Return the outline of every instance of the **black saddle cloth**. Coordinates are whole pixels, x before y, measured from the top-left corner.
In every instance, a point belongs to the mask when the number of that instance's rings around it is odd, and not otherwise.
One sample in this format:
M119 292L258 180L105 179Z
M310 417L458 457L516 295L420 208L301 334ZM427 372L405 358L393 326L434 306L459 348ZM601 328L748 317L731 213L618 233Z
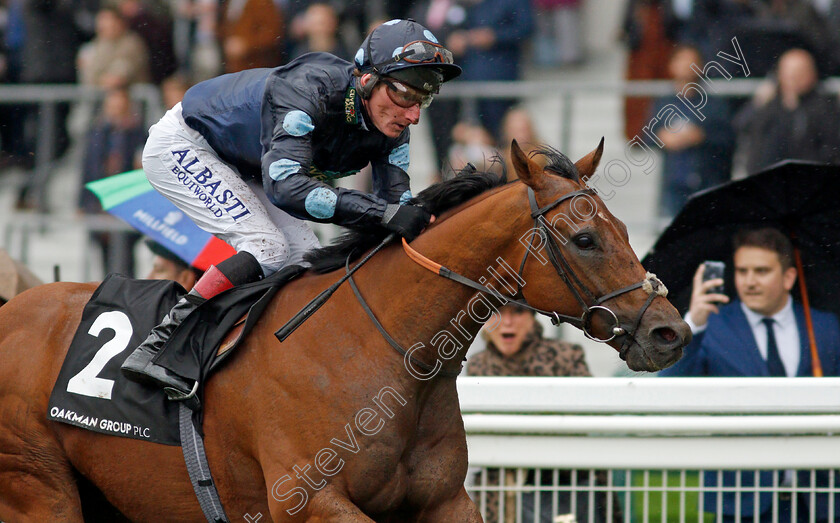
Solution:
M135 280L116 274L109 274L91 297L83 312L81 321L64 361L49 401L48 419L107 434L171 445L180 445L178 426L178 404L167 400L162 390L133 382L125 378L118 369L123 362L187 291L175 282L160 280ZM231 289L204 303L191 314L174 333L160 359L179 374L203 384L215 368L232 352L233 347L220 357L216 357L217 348L230 329L247 313L242 339L254 326L267 305L282 286L307 269L299 266L290 266L261 281ZM201 427L201 413L196 413L197 427ZM199 398L203 400L203 386L199 386Z

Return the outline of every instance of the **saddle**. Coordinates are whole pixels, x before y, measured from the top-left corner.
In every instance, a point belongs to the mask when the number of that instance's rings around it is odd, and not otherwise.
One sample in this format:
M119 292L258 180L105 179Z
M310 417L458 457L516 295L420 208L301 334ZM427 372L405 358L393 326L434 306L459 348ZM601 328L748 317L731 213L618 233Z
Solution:
M260 281L235 287L218 295L203 303L192 312L173 333L162 354L157 361L174 370L183 377L202 382L228 357L250 331L260 318L263 312L280 288L305 271L305 267L296 265L286 267L271 276ZM169 344L182 345L178 350L168 350Z

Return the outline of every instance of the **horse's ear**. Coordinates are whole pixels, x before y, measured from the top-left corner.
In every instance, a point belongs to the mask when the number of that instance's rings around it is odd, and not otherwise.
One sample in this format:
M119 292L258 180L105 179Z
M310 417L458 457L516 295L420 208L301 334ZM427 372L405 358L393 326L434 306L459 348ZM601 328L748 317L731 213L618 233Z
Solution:
M511 158L512 164L520 180L527 185L536 191L540 189L544 184L545 176L542 167L528 157L522 150L514 138L511 143Z
M581 181L585 184L592 175L593 175L599 163L603 153L604 141L603 136L597 148L576 162L575 165L579 173Z

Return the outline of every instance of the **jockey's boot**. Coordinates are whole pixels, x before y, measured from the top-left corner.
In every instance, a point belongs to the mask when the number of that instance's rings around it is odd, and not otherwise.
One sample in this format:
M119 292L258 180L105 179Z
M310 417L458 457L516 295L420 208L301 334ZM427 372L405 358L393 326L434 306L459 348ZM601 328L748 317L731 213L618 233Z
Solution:
M176 303L160 324L153 329L144 342L130 354L121 367L123 375L135 382L142 383L164 388L169 398L175 400L186 400L194 398L197 384L152 361L159 354L172 334L188 315L205 301L234 286L257 281L262 278L263 272L259 263L253 255L243 251L209 268L196 283L192 290Z

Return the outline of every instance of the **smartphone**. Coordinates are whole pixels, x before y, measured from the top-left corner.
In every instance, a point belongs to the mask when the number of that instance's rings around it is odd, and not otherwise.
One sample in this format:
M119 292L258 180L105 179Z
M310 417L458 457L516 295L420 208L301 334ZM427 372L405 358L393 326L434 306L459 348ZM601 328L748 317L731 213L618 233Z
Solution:
M703 282L714 279L723 279L725 267L725 263L721 261L705 261L704 264L703 276L702 278ZM724 294L724 286L720 285L711 288L707 293L718 294Z

